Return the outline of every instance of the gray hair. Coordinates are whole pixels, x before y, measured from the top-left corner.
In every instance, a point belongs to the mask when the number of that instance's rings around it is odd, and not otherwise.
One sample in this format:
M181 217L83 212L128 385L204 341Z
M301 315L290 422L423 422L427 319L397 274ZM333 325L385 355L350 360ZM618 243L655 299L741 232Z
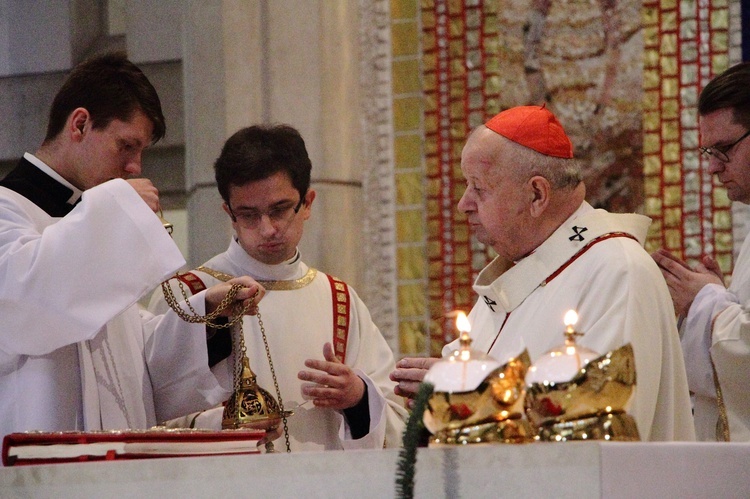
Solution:
M576 187L583 179L581 162L575 158L570 159L545 155L503 137L506 142L507 147L506 151L507 157L512 158L511 173L520 181L524 181L534 176L540 176L546 178L555 190Z

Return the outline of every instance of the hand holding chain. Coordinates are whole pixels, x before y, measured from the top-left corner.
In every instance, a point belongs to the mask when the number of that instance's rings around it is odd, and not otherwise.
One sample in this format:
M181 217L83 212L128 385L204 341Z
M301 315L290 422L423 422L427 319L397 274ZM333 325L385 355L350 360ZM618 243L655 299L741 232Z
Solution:
M181 319L190 323L203 323L216 329L227 328L237 325L238 332L236 336L239 341L239 351L236 359L234 373L234 391L238 392L242 367L241 359L246 356L246 348L242 323L243 317L252 305L245 305L235 304L230 318L227 323L219 323L213 322L222 312L229 307L237 294L244 286L237 283L232 286L217 308L212 312L202 316L191 305L186 292L179 277L177 280L180 291L192 315L184 311L180 306L169 284L169 280L162 282L162 289L166 302ZM266 334L260 312L256 307L255 313L258 320L264 346L281 412L283 428L287 453L291 452L288 428L287 418L267 340ZM272 442L268 442L266 446L268 450L274 449ZM259 290L252 296L253 304L259 292Z
M193 323L203 323L210 327L217 329L228 328L241 321L244 315L254 304L255 299L259 293L259 289L252 297L253 305L245 305L235 311L230 319L227 323L220 323L214 322L224 310L228 309L237 294L244 286L237 283L233 284L227 294L214 311L203 316L197 313L190 301L179 277L177 280L180 291L192 315L183 310L180 306L169 284L169 280L164 281L161 285L164 296L166 302L179 317L186 322Z

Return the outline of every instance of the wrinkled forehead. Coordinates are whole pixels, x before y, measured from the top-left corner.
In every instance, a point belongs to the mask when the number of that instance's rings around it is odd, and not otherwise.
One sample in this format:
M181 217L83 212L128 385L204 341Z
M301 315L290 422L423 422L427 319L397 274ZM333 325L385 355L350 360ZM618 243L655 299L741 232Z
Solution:
M504 141L503 137L483 126L480 126L471 133L462 151L461 160L461 166L464 176L473 175L492 176L502 169L503 157Z

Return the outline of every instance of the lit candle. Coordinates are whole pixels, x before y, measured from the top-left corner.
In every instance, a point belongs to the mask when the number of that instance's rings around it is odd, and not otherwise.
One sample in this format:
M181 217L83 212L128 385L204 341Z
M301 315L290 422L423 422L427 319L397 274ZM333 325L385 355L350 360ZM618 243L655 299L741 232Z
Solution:
M471 328L470 324L466 315L463 311L458 311L456 321L456 326L461 336L462 334L470 332Z
M456 327L459 332L459 340L462 347L464 347L461 352L462 360L468 360L470 353L468 349L470 342L469 331L470 333L471 327L466 314L462 311L457 312Z
M576 311L571 309L567 311L564 317L564 323L566 327L565 332L565 337L566 353L569 355L576 355L578 367L580 368L580 361L575 344L575 336L580 334L575 331L574 325L578 322L578 315Z
M573 326L577 323L578 319L578 315L575 310L572 309L567 311L564 317L564 323L566 326L566 332L571 331L569 332L574 332Z
M469 336L469 331L471 331L471 324L469 324L469 320L463 311L459 310L456 319L456 328L458 331L459 344L461 345L460 352L460 359L464 362L461 373L461 387L466 384L466 364L471 358L471 351L468 346L471 345L471 339Z

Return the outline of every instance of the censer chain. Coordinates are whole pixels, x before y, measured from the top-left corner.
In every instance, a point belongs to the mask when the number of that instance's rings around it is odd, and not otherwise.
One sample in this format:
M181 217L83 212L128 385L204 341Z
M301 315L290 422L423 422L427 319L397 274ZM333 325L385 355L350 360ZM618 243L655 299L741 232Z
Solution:
M243 286L239 284L233 284L227 294L214 312L201 316L192 306L180 279L177 280L180 291L192 315L184 311L180 306L167 280L162 283L162 289L166 302L182 320L191 323L203 323L216 329L227 328L237 325L240 348L239 354L236 358L234 376L234 392L239 392L242 367L242 359L246 354L246 348L242 323L243 316L249 310L250 305L241 306L237 304L228 323L219 323L213 322L223 310L227 309L238 292ZM260 312L256 307L256 312L267 358L271 373L282 418L283 428L287 453L291 452L287 418L270 352ZM252 297L253 301L257 297L258 291Z
M287 417L284 408L283 402L274 367L271 355L266 336L266 334L261 316L258 310L257 316L266 354L276 393L281 413L286 447L288 453L291 452L290 445ZM242 343L242 347L244 350L244 334L242 334L241 325L240 326L240 336Z
M241 321L245 313L249 310L252 305L246 305L235 311L230 319L227 323L217 323L213 321L219 317L222 311L227 310L237 294L244 287L237 283L233 284L227 294L214 311L203 316L197 313L190 301L180 279L177 278L178 285L181 293L192 315L185 312L179 304L172 290L168 280L161 283L163 293L166 302L179 317L184 321L190 323L203 323L210 327L217 329L229 328ZM253 303L259 292L256 292L252 298Z

